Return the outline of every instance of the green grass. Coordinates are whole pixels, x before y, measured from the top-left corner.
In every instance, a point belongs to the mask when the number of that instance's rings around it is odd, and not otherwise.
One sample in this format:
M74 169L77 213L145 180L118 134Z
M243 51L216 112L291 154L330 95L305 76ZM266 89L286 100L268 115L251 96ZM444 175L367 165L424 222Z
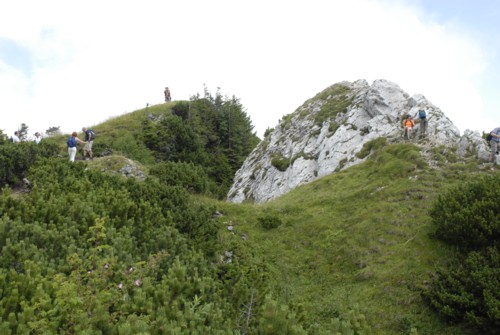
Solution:
M432 202L440 192L478 173L478 163L473 162L452 164L439 169L431 169L421 160L418 148L409 144L385 146L366 162L300 187L273 201L262 205L219 203L215 205L225 213L221 242L229 248L236 243L242 248L252 251L256 258L263 259L268 263L273 281L273 289L278 299L293 306L301 306L311 323L326 325L329 319L347 314L355 306L364 314L376 334L409 334L411 328L417 329L419 334L466 334L463 329L444 324L423 301L420 292L431 280L436 270L446 264L450 250L432 237L433 228L428 212ZM274 218L280 219L280 224L271 228L262 226L262 218ZM224 227L233 224L235 234L229 234Z

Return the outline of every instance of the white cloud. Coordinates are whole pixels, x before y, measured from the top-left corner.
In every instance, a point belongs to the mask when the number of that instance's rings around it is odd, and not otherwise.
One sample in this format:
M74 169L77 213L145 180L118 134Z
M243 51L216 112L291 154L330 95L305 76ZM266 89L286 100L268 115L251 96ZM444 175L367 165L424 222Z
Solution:
M8 94L0 100L0 110L10 117L0 125L10 133L22 122L28 123L32 132L59 125L67 132L104 121L108 118L162 101L164 87L169 85L174 100L189 99L190 95L202 92L204 83L213 92L219 86L223 94L236 95L247 110L260 136L267 127L274 127L282 116L292 112L306 100L336 81L384 78L395 82L411 94L421 93L444 111L462 130L472 124L460 124L461 118L473 108L479 111L483 99L475 84L485 68L484 52L469 37L453 33L446 26L421 20L422 13L412 7L366 0L336 1L203 1L189 0L185 1L89 1L76 3L64 1L28 1L31 11L26 10L26 1L8 3L9 11L0 13L0 37L7 37L29 46L35 60L35 74L25 79L13 69L0 65L0 89Z

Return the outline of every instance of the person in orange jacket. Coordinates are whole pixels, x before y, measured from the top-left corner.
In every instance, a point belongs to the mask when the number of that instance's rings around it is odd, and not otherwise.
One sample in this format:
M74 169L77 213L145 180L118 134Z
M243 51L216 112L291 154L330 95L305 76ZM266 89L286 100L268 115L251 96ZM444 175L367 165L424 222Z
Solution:
M412 130L415 125L415 124L411 116L410 115L406 115L408 116L403 120L404 133L403 134L404 138L406 136L407 139L410 139Z

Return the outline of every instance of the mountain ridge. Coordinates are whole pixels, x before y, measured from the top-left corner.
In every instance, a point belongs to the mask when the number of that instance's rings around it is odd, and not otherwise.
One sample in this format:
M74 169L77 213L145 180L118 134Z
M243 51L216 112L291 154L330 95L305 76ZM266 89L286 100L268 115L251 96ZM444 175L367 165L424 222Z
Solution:
M370 86L366 80L358 80L352 83L346 81L334 84L307 101L294 112L283 117L275 128L267 132L265 137L251 153L237 172L227 198L231 202L253 201L260 203L273 199L300 185L362 162L366 157L358 157L364 145L382 136L392 143L402 142L402 116L407 115L416 115L420 108L426 109L428 116L427 138L417 141L413 137L412 142L417 144L427 142L432 146L442 146L455 150L460 156L474 155L483 160L487 160L488 149L479 132L466 130L461 137L459 130L444 113L421 94L411 96L394 83L384 79L378 79ZM419 123L414 127L414 137L419 131Z

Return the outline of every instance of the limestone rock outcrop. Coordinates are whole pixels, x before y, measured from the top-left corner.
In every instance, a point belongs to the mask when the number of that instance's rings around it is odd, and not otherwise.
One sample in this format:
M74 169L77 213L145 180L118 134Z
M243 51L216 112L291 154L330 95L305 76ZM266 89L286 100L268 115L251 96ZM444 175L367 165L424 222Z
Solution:
M271 130L248 157L235 176L234 182L228 194L228 200L234 202L253 201L257 203L265 202L286 193L299 185L303 184L359 163L365 159L356 156L365 143L380 137L385 137L391 142L403 141L402 130L402 120L405 115L416 116L420 108L427 110L428 126L426 141L436 146L455 147L460 155L476 154L483 159L488 151L486 143L477 132L468 131L461 137L459 131L440 109L427 100L423 95L418 94L411 97L396 84L386 80L375 80L371 86L364 79L353 82L343 82L334 84L307 101L294 112L283 117L275 128ZM418 123L414 129L412 142L417 143L419 128Z

